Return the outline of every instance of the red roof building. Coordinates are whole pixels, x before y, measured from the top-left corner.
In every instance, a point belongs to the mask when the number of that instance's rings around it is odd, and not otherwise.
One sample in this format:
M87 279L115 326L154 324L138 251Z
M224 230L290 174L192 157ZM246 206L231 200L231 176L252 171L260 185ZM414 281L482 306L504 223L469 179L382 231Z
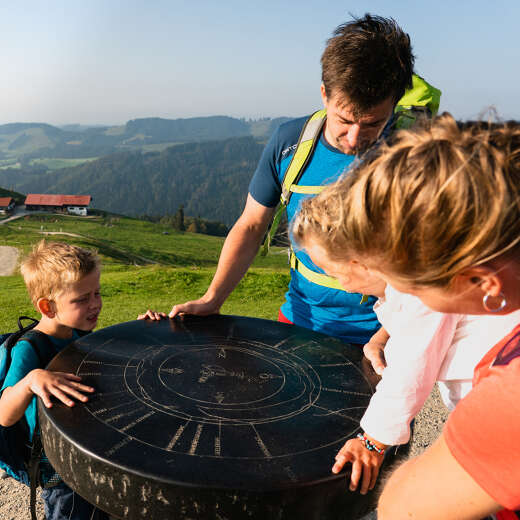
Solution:
M15 200L11 197L0 197L0 213L4 214L8 212L12 211L15 205Z
M89 195L69 195L47 194L28 194L25 200L25 205L27 210L41 211L44 210L48 211L65 212L86 215L86 209L90 204L92 197Z
M91 195L65 195L43 194L28 194L25 200L25 205L36 206L53 206L57 207L70 206L89 206L91 199Z

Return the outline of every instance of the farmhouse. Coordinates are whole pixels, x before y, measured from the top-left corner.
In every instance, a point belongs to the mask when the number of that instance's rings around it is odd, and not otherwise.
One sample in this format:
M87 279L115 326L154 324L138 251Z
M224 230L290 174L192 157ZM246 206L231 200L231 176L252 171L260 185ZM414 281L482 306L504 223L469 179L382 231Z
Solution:
M9 213L14 209L15 203L14 199L11 197L0 197L0 214L5 214Z
M47 211L69 213L83 216L87 216L87 210L92 198L90 195L69 195L47 194L28 194L25 200L26 209L30 211Z

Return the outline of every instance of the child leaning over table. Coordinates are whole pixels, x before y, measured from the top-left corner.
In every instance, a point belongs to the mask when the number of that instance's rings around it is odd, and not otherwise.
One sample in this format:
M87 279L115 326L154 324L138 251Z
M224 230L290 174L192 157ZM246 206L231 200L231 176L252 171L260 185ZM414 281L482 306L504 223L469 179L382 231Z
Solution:
M374 488L385 451L388 447L407 443L410 438L410 423L422 407L437 380L442 399L450 411L470 391L474 368L492 344L504 337L520 320L520 311L502 316L475 316L439 313L430 310L415 296L399 293L358 261L347 258L341 245L341 215L334 200L329 202L322 195L305 201L300 212L292 222L292 232L295 243L304 248L311 261L329 275L335 277L346 290L379 297L374 308L382 327L364 347L365 356L369 358L375 370L382 377L360 423L364 433L357 438L348 440L336 456L332 471L338 474L348 461L352 464L350 488L353 492L361 481L360 492L364 494Z
M100 290L100 260L95 252L67 244L41 241L22 263L21 270L28 292L35 307L41 315L40 323L34 329L46 335L56 354L82 333L94 330L102 305ZM70 407L74 405L74 399L84 402L88 400L84 393L92 393L94 389L80 383L81 378L73 374L49 371L40 366L38 358L30 344L22 339L13 347L11 364L5 379L0 400L0 425L10 426L25 417L32 438L38 423L36 395L40 397L47 408L52 406L51 395ZM46 520L108 520L109 516L83 499L60 480L44 456L40 464L41 474L57 484L44 488L42 495L45 507Z

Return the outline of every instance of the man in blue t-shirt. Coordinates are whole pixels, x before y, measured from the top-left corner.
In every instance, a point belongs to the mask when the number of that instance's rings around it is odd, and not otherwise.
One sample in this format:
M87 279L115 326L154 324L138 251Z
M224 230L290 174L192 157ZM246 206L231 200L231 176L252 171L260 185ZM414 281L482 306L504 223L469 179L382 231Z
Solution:
M322 57L322 76L321 93L327 116L313 155L297 185L318 186L332 182L349 169L357 157L375 144L390 125L396 103L411 86L414 60L408 35L401 30L394 20L368 15L339 26L328 43ZM281 187L285 172L295 151L299 136L307 118L293 120L279 127L266 146L250 185L245 209L229 234L224 244L216 273L205 295L197 300L174 306L169 317L182 313L205 315L216 313L244 275L253 261L280 199ZM361 304L362 295L355 294L313 283L299 271L291 269L291 282L281 309L279 319L360 344L367 342L379 326L372 308L373 299ZM323 273L303 251L295 251L298 261L311 271ZM304 194L294 193L287 207L289 221L298 209Z

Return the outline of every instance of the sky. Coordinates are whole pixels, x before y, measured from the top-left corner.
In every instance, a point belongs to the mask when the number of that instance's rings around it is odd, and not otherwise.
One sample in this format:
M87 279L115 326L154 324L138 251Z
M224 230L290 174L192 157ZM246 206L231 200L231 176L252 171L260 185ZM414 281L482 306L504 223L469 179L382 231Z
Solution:
M520 0L438 0L432 3L421 0L342 0L264 0L260 2L231 0L48 0L0 1L0 124L12 122L44 122L55 125L74 124L122 124L131 119L146 117L181 118L216 115L251 118L305 115L320 107L320 58L327 40L336 26L366 12L394 18L410 36L416 58L416 72L442 90L441 111L448 111L461 120L487 117L492 106L503 119L520 119Z

